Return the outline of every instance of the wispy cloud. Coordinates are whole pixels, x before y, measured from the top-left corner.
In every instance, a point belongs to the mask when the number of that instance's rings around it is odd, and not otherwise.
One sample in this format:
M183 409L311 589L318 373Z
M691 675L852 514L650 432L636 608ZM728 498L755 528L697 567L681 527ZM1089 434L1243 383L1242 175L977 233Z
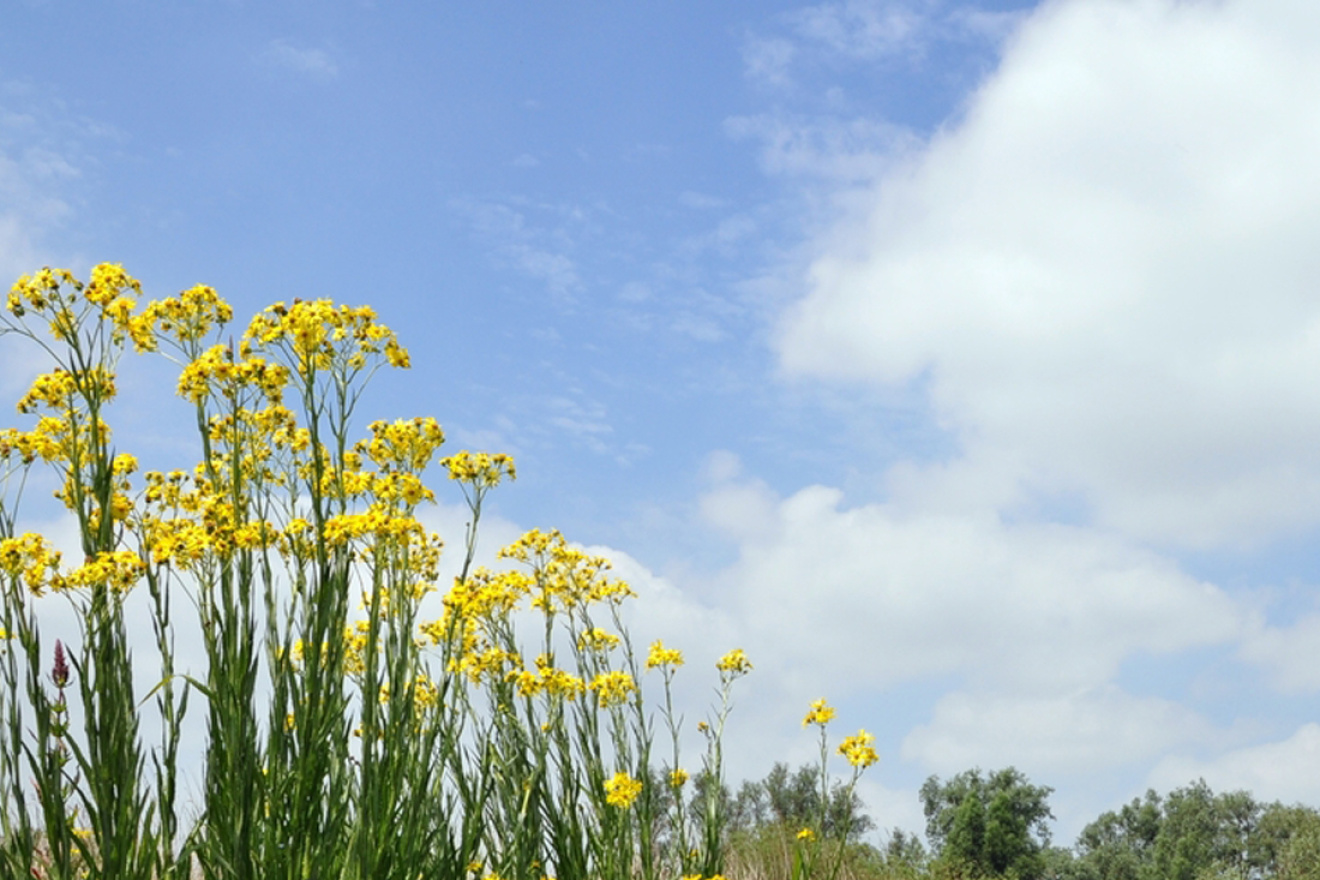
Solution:
M795 31L804 39L835 55L858 59L873 59L910 51L919 46L930 19L925 11L919 11L908 4L884 0L848 0L842 3L829 3L811 7L789 16Z
M450 206L464 218L470 229L489 249L494 260L526 277L540 281L556 299L565 304L571 303L583 286L577 264L571 255L576 245L577 233L589 221L584 210L575 206L531 204L512 200L508 202L456 198Z
M261 56L269 63L292 72L314 81L325 82L332 80L339 75L339 67L328 49L300 46L288 40L280 38L269 42Z
M836 182L860 182L873 180L918 144L917 138L905 128L868 117L843 118L826 115L807 117L775 112L760 115L732 117L725 122L725 131L734 138L761 142L761 167L770 174L814 178Z

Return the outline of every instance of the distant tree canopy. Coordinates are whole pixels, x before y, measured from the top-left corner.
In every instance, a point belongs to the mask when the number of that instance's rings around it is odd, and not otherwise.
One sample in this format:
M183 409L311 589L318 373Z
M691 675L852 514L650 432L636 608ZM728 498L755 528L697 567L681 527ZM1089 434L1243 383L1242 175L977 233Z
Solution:
M1221 877L1236 880L1320 880L1320 813L1308 807L1258 802L1248 792L1238 791L1215 795L1203 780L1161 796L1152 790L1115 811L1105 813L1084 828L1075 847L1076 859L1059 874L1074 880L1204 880Z
M822 813L821 777L819 767L807 763L792 772L785 763L776 763L764 780L744 782L730 806L730 827L736 829L748 830L767 825L782 825L795 830L815 824ZM830 787L823 812L822 834L829 839L846 835L847 842L855 842L875 827L872 819L864 813L864 805L856 793L849 794L843 782L835 780Z
M1020 771L1011 767L985 775L978 769L963 772L945 782L932 775L922 787L920 792L927 823L927 837L938 861L982 876L1012 876L1025 880L1043 877L1045 869L1044 855L1050 844L1049 821L1054 818L1047 801L1052 788L1032 785Z
M823 834L836 839L845 832L856 859L854 876L888 880L1173 880L1320 880L1320 811L1307 806L1260 802L1244 790L1215 794L1203 780L1161 795L1152 790L1086 825L1073 847L1051 846L1051 787L1034 785L1015 767L995 771L969 770L945 780L932 775L919 790L926 821L927 849L915 835L895 830L876 848L860 841L875 825L856 796L848 799L842 783L833 783L824 811ZM781 762L761 781L744 782L736 796L723 795L731 832L787 831L788 836L816 823L822 809L819 768L808 764L794 771Z

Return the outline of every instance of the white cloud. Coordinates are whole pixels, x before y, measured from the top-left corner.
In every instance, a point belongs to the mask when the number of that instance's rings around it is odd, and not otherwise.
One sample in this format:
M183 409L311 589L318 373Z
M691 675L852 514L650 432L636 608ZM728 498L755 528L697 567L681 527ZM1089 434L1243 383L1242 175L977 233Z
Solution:
M907 5L886 0L846 0L842 3L829 3L807 8L791 16L797 32L801 37L818 45L830 54L861 59L869 59L914 50L928 19Z
M1290 625L1281 627L1257 627L1244 641L1240 651L1241 659L1264 668L1276 689L1288 693L1312 693L1320 689L1320 615L1311 614L1297 620Z
M830 117L804 119L777 113L731 118L725 121L725 131L736 139L754 139L762 142L761 165L768 174L824 179L833 182L850 183L874 180L895 164L894 155L901 155L915 143L911 133L901 127L867 118L842 119Z
M790 66L797 52L795 45L787 39L754 37L747 41L743 49L743 58L746 75L752 80L769 86L780 87L788 85L790 81Z
M782 321L779 346L788 373L899 384L926 380L939 419L962 439L963 458L951 466L984 490L973 502L1004 508L1059 494L1082 496L1098 524L1144 540L1199 546L1261 540L1317 522L1320 511L1320 323L1314 280L1320 273L1320 56L1320 9L1281 2L1207 3L1076 1L1044 5L1007 44L1002 67L971 100L964 118L874 185L867 209L816 241L808 294ZM924 485L951 485L941 474L908 470L917 488L904 496L919 504ZM829 171L837 158L782 148ZM789 145L806 136L788 131L774 140Z
M562 303L571 303L582 285L577 266L570 254L576 243L576 235L589 220L584 209L570 205L520 204L516 207L506 204L456 198L450 207L465 217L473 229L489 246L495 258L525 276L539 281ZM529 221L528 212L535 212L536 221Z
M876 844L883 845L889 834L896 830L912 833L924 831L926 823L918 790L892 789L867 776L859 781L856 791L865 806L865 812L875 823L876 829L873 839Z
M1285 740L1240 748L1207 760L1178 756L1162 760L1151 773L1150 785L1158 790L1166 790L1185 785L1190 781L1203 778L1215 791L1248 790L1260 801L1278 800L1287 803L1320 803L1320 725L1308 722Z
M1018 694L953 692L940 698L930 723L914 728L903 741L902 755L940 774L953 774L971 767L1017 766L1033 778L1057 778L1059 774L1098 773L1158 757L1172 749L1205 742L1214 736L1209 724L1188 708L1167 700L1130 695L1111 685L1046 696L1025 696Z
M1110 680L1123 660L1137 652L1164 653L1232 641L1243 628L1241 612L1219 589L1187 576L1166 560L1116 537L1066 525L1008 524L992 514L909 514L887 505L844 506L840 491L814 485L782 500L761 484L746 481L717 487L700 502L705 519L739 541L740 560L722 575L722 583L752 640L772 658L777 671L804 683L835 681L843 668L851 688L872 689L936 676L957 675L975 683L1029 693L1095 687Z
M268 44L264 52L265 59L271 63L316 81L325 82L336 78L339 72L339 68L331 53L326 49L298 46L285 39L275 39Z

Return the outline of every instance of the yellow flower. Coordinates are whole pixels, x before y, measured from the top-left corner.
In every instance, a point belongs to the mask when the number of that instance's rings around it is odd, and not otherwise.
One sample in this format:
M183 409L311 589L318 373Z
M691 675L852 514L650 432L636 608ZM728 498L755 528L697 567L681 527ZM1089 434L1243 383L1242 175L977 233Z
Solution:
M629 673L616 670L599 674L589 685L589 689L596 692L600 706L604 708L618 705L624 702L630 694L635 693L637 689L636 684Z
M643 786L641 782L632 778L626 772L618 772L610 779L604 782L607 803L620 809L628 809L633 803L641 792Z
M664 647L662 641L658 640L651 645L646 664L647 669L662 667L675 667L683 665L684 660L681 651Z
M601 652L611 650L619 644L619 637L599 628L586 629L578 638L578 650L591 650Z
M816 835L813 829L805 827L796 833L796 839L806 842L811 842L816 839Z
M838 749L838 753L844 755L853 767L863 769L870 766L878 761L878 756L872 745L875 737L864 730L859 730L857 735L845 738Z
M736 677L746 674L753 668L743 649L738 648L729 652L720 659L717 664L718 670Z
M835 710L827 705L826 701L822 698L812 703L810 710L802 722L804 727L814 724L819 725L823 727L831 721L835 716Z
M670 775L670 785L675 788L681 788L689 779L689 773L685 770L681 768L672 771Z
M506 477L511 480L516 479L516 471L512 457L506 454L472 453L465 450L441 460L440 464L448 470L450 479L469 483L480 488L489 488L497 485Z
M90 558L80 567L69 574L66 580L67 586L79 588L90 588L96 586L105 586L118 593L125 593L145 574L146 564L136 552L127 550L100 552Z

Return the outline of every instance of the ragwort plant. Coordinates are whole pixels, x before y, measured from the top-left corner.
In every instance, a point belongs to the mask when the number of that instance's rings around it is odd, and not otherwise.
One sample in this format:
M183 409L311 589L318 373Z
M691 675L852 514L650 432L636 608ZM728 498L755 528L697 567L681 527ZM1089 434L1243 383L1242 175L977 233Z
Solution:
M740 650L719 663L722 703L704 733L705 796L687 800L670 684L683 655L656 643L644 665L662 672L670 754L664 774L652 773L652 722L642 698L643 669L623 623L622 608L633 593L604 560L572 546L557 532L532 531L499 554L508 571L472 567L486 493L516 474L509 456L460 452L438 461L470 508L461 567L434 620L424 616L426 596L439 590L441 542L416 516L435 496L423 480L445 437L432 418L372 423L367 437L353 441L354 415L368 379L381 367L407 368L408 353L369 308L294 299L259 312L237 341L224 335L233 311L209 286L141 305L141 286L117 265L101 264L85 284L66 271L45 269L13 285L0 331L36 344L52 362L18 404L36 427L0 431L0 628L0 870L11 877L72 878L478 878L511 880L715 877L723 871L722 736L734 682L752 668ZM139 473L136 458L116 449L105 413L116 394L116 366L127 347L168 356L182 368L176 390L193 407L201 456L192 468ZM40 462L54 469L60 498L77 523L82 563L68 567L50 540L18 529L17 505L30 470ZM144 587L154 647L148 692L134 690L144 645L131 639L125 600ZM40 611L60 600L70 603L80 628L76 639L44 644ZM199 803L180 804L181 756L192 748L202 753ZM175 638L201 638L205 669L177 668ZM186 742L182 720L199 699L206 720L202 743ZM173 608L181 596L196 609L199 633L180 632ZM142 713L154 710L162 734L150 745L141 736Z
M826 814L830 802L829 747L827 727L837 713L823 698L812 703L803 721L803 727L817 727L819 742L819 791L817 813L812 822L796 832L791 875L792 880L804 880L817 875L818 868L825 867L825 880L835 880L843 864L853 816L851 810L835 840L832 854L826 850L825 830ZM875 737L862 729L856 735L845 737L837 748L837 753L845 758L851 769L851 776L843 792L844 803L850 803L861 774L879 760L873 745Z

